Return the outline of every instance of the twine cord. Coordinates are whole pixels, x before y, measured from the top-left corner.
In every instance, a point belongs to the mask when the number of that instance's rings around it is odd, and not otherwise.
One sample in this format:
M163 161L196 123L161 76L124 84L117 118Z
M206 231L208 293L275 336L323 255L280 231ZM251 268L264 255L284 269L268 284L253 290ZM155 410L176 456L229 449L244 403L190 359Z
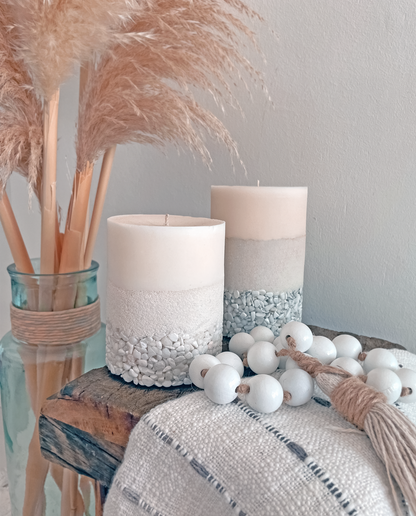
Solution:
M335 409L339 412L350 422L356 426L363 431L366 417L376 404L381 403L386 403L387 400L385 395L370 387L366 386L360 378L352 376L340 382L333 390L331 396L331 401Z
M247 384L241 383L235 390L235 392L241 394L248 394L250 391L250 386Z
M400 397L403 397L411 395L413 393L413 389L409 387L402 387L401 393Z
M367 434L377 455L385 465L391 488L394 503L398 514L400 513L399 500L392 481L394 477L412 512L416 514L416 427L395 407L387 403L387 399L385 395L366 385L367 375L353 376L345 370L329 366L323 366L318 360L296 351L296 342L289 335L287 339L289 349L281 349L276 356L288 356L297 362L299 366L315 378L319 386L330 398L334 408L351 423ZM402 395L410 395L413 389L403 388ZM358 359L362 361L366 358L366 353L360 353Z
M287 334L286 339L289 349L294 350L296 350L296 342L294 338Z
M12 334L18 340L33 345L63 345L72 344L83 341L91 337L100 330L101 326L100 307L100 302L98 298L97 301L89 305L64 311L48 312L38 312L23 310L11 305L10 309L11 325Z
M350 373L342 369L327 365L323 365L320 361L313 357L310 357L301 352L289 349L283 349L278 352L276 350L276 356L280 357L283 356L288 356L298 363L298 365L314 378L319 374L324 373L334 374L343 377L349 377L352 375Z
M248 368L249 367L247 357L247 352L244 352L243 355L243 363L244 367Z
M292 399L292 396L290 392L288 391L284 391L283 399L283 403L284 402L286 403Z

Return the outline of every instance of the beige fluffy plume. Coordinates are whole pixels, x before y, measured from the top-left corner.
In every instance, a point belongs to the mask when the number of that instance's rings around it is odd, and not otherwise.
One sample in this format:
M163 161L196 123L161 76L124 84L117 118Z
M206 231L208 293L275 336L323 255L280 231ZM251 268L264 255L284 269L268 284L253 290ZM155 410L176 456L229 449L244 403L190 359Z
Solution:
M18 172L27 178L29 185L38 195L40 187L43 139L42 128L42 107L34 92L31 79L21 62L16 61L13 49L16 39L11 26L10 14L7 7L4 3L0 3L0 190L2 190L12 172Z
M15 27L19 35L18 51L32 77L36 91L46 99L50 99L61 83L71 75L75 66L81 62L88 61L94 51L103 50L120 35L119 27L129 21L131 14L137 7L136 0L2 0L8 3L12 11Z
M196 87L210 92L219 103L223 97L232 104L231 88L227 85L241 78L240 71L244 69L252 78L261 78L240 51L241 35L249 42L255 44L254 34L241 19L241 15L261 19L258 15L239 0L144 0L139 3L138 11L128 29L132 40L126 44L117 44L97 63L95 71L90 74L80 112L77 141L78 171L84 170L86 164L95 162L102 152L115 145L131 142L147 143L159 146L169 142L181 143L202 155L207 162L210 158L201 133L202 129L226 144L230 151L237 153L235 143L222 123L210 112L196 102L191 88Z

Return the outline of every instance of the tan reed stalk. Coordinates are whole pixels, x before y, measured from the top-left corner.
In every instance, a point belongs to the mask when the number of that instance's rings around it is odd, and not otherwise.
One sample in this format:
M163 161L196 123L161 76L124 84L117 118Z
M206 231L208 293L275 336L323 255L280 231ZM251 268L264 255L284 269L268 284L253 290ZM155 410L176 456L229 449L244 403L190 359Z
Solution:
M41 210L42 218L41 243L41 259L40 270L41 274L53 275L55 271L55 250L57 217L56 194L56 169L59 92L58 89L46 103L44 114L44 150L42 180ZM36 422L34 433L29 448L29 453L26 471L26 485L23 514L30 514L31 507L40 507L40 502L44 496L43 488L50 463L43 458L40 449L38 423L41 407L45 399L61 388L62 372L63 367L55 357L52 360L46 348L37 357L38 369L37 373L38 383L37 401L35 414ZM52 311L53 293L51 282L52 276L48 276L39 280L39 311ZM55 349L53 354L60 353Z
M56 210L55 217L55 254L54 267L54 271L56 274L59 273L59 269L62 250L62 240L61 236L62 236L59 229L59 220L58 213Z
M64 473L65 471L70 472L61 466L57 465L58 464L51 463L50 468L50 473L59 489L63 492L63 487ZM84 499L87 499L84 494L78 492L78 496L77 505L81 508L82 512L79 512L80 516L83 516L84 512L85 512L84 507L89 507L89 502L84 504ZM69 502L68 505L69 508Z
M86 86L88 78L90 63L85 64L81 65L80 70L79 93L79 105L81 103ZM85 253L89 231L90 223L90 218L89 216L90 208L88 203L84 232L83 233L83 239L81 247L81 255L85 255ZM83 262L84 261L80 260L81 266L80 264L80 269L84 268Z
M31 262L19 228L6 192L4 191L0 199L0 221L3 227L9 247L11 251L14 262L18 271L24 273L35 273Z
M30 274L34 273L33 267L28 254L11 206L6 192L4 192L0 202L0 220L6 235L12 254L14 262L18 271ZM37 403L37 384L38 376L36 360L36 349L22 346L19 351L25 368L25 377L27 386L27 390L30 398L31 405L34 411ZM28 288L28 310L37 310L36 289ZM27 280L29 288L32 281L28 276Z
M80 239L80 247L78 248L78 236L73 229L67 227L63 239L63 258L61 262L60 272L72 272L73 270L81 270L84 264L82 260L85 251L85 247L88 234L88 213L89 191L91 186L92 170L91 170L88 189L88 195L84 200L86 207L84 227ZM61 516L76 516L83 505L79 505L78 475L71 471L64 471L63 477L62 488ZM79 376L83 373L83 361L80 362L79 357L73 356L67 357L66 365L69 369L70 375L69 380L73 379L74 374L76 374L75 378ZM81 104L87 82L89 71L89 63L83 63L80 68L79 93L79 102ZM72 308L80 295L80 291L74 289L74 294L73 305L70 291L65 298L59 299L59 303L63 303L58 308L62 307L64 302L69 304L65 308ZM83 196L73 195L70 201L70 213L78 208L78 215L84 206L80 207L79 201ZM74 192L80 193L76 183L80 176L76 173L74 180ZM76 225L78 217L74 216L74 219L70 218L72 224ZM80 299L79 306L85 305L85 299ZM78 266L74 269L77 257L78 259ZM58 300L55 300L55 310L57 306Z
M84 268L86 269L91 266L92 258L96 240L98 234L99 226L102 214L113 162L116 150L116 146L113 146L104 153L96 195L94 205L88 236L84 260Z
M69 470L64 470L63 482L61 510L61 516L82 516L84 512L84 503L80 507L79 500L78 482L79 478L77 473ZM84 368L84 354L81 346L75 346L72 356L70 376L69 380L71 381L82 375Z
M54 275L56 259L55 247L57 228L56 179L57 135L59 99L59 91L58 89L46 103L44 113L44 150L42 180L41 211L42 217L41 246L41 259L40 270L41 274ZM41 510L41 501L44 497L44 484L49 467L49 462L42 458L40 448L38 424L41 407L45 399L60 389L64 364L58 363L63 351L57 349L50 352L46 349L38 350L37 361L37 399L35 415L36 419L35 429L29 448L29 453L26 471L26 485L23 511L23 515L29 515L32 507L37 507ZM39 284L39 311L51 311L53 306L53 276L40 277Z
M82 252L81 254L82 247L83 235L85 228L89 199L93 169L93 163L87 163L84 170L76 172L74 180L73 191L70 203L69 212L63 243L62 255L60 269L60 273L74 272L83 269L84 262ZM75 296L73 300L75 304Z
M55 250L57 217L56 192L56 173L57 151L58 118L59 100L59 88L46 103L44 114L44 152L42 180L41 213L42 217L41 240L41 274L53 274L55 267ZM41 311L46 311L51 310L51 301L45 309L41 304Z
M44 485L49 466L49 462L41 456L38 421L41 407L45 399L60 390L65 360L66 348L62 349L57 345L53 353L49 348L51 346L44 346L43 348L39 347L37 352L38 368L38 390L36 412L36 423L34 431L29 447L29 452L26 470L26 485L22 515L25 516L43 516L42 512L43 508L42 502L44 499ZM46 374L52 370L55 374Z
M65 470L63 475L62 492L61 516L72 516L77 514L79 506L78 476L76 473ZM79 95L79 104L81 103L87 82L89 71L89 63L83 63L80 68ZM76 369L77 376L81 375L83 371L83 363L79 363L78 357L70 356L67 360L66 366L69 370L69 380L73 379L72 377ZM88 203L85 219L85 224L81 243L81 247L79 251L79 256L82 257L85 251L86 242L88 234ZM75 292L76 300L73 301L77 307L76 301L79 296L80 292ZM66 261L68 258L68 251L65 251L63 256ZM71 197L70 206L71 214L73 207L73 200ZM83 298L78 305L82 307L85 303L85 301ZM63 267L69 267L69 265L63 264ZM83 264L77 268L82 269ZM65 242L65 234L64 239Z

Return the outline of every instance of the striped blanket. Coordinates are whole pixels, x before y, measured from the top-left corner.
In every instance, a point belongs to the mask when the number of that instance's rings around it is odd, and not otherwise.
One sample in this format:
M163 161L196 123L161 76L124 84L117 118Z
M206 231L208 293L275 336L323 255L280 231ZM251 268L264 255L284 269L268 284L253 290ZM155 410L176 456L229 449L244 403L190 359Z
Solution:
M143 515L164 516L276 516L311 515L388 516L395 514L390 483L383 464L377 457L367 436L337 414L326 396L317 387L313 399L302 407L283 406L275 413L266 415L253 412L241 399L224 406L214 405L199 391L157 407L147 414L137 425L131 435L124 461L116 475L105 506L104 516L139 516ZM392 350L402 365L416 370L416 356L402 350ZM398 404L399 409L416 423L416 408L412 405ZM410 511L398 492L403 515L409 515Z

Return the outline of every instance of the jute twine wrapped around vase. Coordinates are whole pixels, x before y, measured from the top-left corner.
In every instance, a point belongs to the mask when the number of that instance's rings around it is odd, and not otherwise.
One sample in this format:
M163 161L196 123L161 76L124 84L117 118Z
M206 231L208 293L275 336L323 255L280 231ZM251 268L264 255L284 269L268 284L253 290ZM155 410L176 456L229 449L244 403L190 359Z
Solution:
M60 390L64 384L80 376L84 371L84 351L82 343L97 333L101 327L99 298L94 303L77 308L53 312L36 312L19 309L12 305L10 311L12 333L15 339L23 343L19 350L25 368L26 387L30 397L31 406L36 418L35 428L29 447L29 452L26 470L26 485L23 515L34 515L43 514L45 509L44 483L49 469L53 478L62 492L62 507L66 507L70 515L84 514L84 502L81 494L78 490L78 474L50 463L41 456L38 424L41 408L46 399ZM69 492L62 489L65 483L73 484L77 494L76 501L65 499ZM44 374L47 367L50 374Z
M296 342L291 336L287 336L288 349L284 349L276 352L277 356L289 356L304 370L312 376L325 394L329 396L334 407L343 417L368 435L376 453L385 466L391 483L393 496L398 514L401 514L397 497L392 481L393 476L414 514L416 511L416 427L395 406L388 404L385 395L366 385L366 376L353 376L348 372L333 366L323 365L316 359L296 350Z

